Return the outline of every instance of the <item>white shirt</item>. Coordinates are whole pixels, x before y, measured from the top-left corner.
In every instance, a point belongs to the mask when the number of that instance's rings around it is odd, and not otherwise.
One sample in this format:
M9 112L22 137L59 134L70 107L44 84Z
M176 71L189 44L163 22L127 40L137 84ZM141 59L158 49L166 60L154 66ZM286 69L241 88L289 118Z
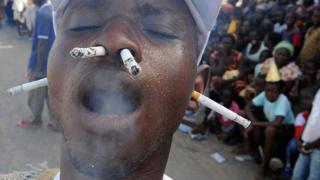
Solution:
M313 102L313 107L312 109L306 125L304 131L302 135L302 140L305 142L310 143L315 141L320 138L320 130L319 132L320 124L320 88L317 93Z
M54 178L54 180L60 180L60 171L59 174L58 172ZM164 175L163 178L163 180L173 180L173 179L166 175Z

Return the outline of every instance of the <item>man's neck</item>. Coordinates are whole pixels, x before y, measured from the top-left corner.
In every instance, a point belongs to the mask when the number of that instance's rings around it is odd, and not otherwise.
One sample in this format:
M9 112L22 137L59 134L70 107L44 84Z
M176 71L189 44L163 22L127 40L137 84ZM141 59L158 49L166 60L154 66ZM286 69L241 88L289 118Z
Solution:
M144 162L132 175L126 178L126 180L137 180L135 179L144 180L162 180L166 166L170 151L171 145L171 140L167 144L163 144L145 161ZM86 176L78 171L74 167L67 156L67 152L65 148L63 147L62 146L61 165L61 180L75 179L80 180L89 180L87 179L94 180L90 177ZM96 180L101 180L99 179L93 179ZM108 179L107 177L103 179Z

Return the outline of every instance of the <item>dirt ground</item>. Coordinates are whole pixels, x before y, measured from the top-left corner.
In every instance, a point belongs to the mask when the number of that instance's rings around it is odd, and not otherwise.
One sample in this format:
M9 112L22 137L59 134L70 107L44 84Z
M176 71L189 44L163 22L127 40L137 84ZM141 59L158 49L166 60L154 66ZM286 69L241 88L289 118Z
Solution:
M4 91L8 88L27 81L26 74L26 69L31 47L31 41L27 38L18 38L15 28L4 26L0 31L0 106L0 173L7 173L20 170L29 170L28 164L48 163L48 167L59 167L60 145L61 134L50 131L46 126L38 129L21 129L16 125L16 121L20 119L27 118L30 114L27 105L27 94L11 97ZM243 162L236 161L231 151L233 147L226 146L219 142L214 135L210 135L208 139L200 142L191 140L187 135L177 132L175 135L171 153L166 172L170 176L176 180L240 180L253 179L254 173L258 166L251 161ZM216 152L220 153L227 161L220 164L213 160L210 155ZM44 113L44 120L48 119L45 111Z

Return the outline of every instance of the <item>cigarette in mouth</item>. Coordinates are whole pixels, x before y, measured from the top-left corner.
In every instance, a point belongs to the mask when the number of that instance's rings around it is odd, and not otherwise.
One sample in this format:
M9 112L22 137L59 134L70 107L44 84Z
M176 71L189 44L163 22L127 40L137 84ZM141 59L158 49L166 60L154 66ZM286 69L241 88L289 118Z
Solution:
M48 81L47 78L43 78L45 79L42 79L35 81L23 84L9 89L6 91L8 92L13 96L23 92L27 92L38 88L47 86L48 85Z
M95 46L97 47L81 48L75 48L70 51L70 55L74 58L88 58L106 56L107 54L107 49L102 46ZM120 51L120 55L123 63L126 68L130 74L137 76L142 70L140 66L136 61L134 57L129 49L123 49Z
M70 55L74 58L88 58L97 57L106 56L107 54L107 50L102 46L94 46L96 47L82 48L76 47L70 51Z
M192 93L192 98L196 100L198 102L203 105L220 114L228 119L229 119L241 125L245 128L247 128L250 126L251 122L235 113L223 106L207 97L198 92L194 91Z

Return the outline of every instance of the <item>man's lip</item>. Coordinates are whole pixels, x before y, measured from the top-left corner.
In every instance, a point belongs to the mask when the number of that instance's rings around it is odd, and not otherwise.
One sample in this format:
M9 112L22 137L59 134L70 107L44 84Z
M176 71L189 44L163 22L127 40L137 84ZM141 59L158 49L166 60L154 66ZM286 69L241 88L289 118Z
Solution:
M75 107L74 112L78 114L78 118L83 127L93 133L101 135L106 135L110 133L115 132L123 131L129 128L132 128L140 115L142 103L141 89L138 81L134 79L127 73L121 71L101 70L96 70L91 73L87 73L81 80L78 87L77 86L78 90L76 90L77 94L74 98ZM134 107L128 110L118 111L115 113L108 111L107 113L103 113L95 111L85 106L82 101L85 96L96 91L104 92L112 94L116 92L123 95L126 100L127 98ZM117 103L111 102L107 102L109 106ZM122 100L122 104L126 101ZM116 99L113 98L114 102Z

